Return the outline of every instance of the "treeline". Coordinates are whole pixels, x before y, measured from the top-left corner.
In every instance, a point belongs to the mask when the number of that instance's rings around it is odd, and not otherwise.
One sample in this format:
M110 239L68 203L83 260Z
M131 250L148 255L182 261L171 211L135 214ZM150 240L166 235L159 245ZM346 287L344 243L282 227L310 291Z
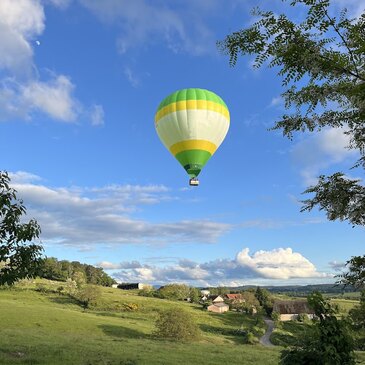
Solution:
M50 257L43 260L40 269L39 276L46 279L60 281L66 281L67 279L71 279L80 281L81 280L88 284L100 285L103 286L110 286L115 283L116 283L114 279L104 272L102 268L98 268L91 265L81 263L77 261L73 261L63 260L60 261L53 257Z

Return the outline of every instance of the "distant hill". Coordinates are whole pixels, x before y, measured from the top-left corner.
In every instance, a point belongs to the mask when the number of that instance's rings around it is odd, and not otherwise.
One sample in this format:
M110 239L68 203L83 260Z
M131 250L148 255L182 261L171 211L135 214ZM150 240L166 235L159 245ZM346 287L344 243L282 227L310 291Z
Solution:
M297 285L275 286L260 286L260 287L268 290L272 293L292 295L295 296L305 296L309 294L314 291L318 291L325 294L341 294L353 292L357 291L355 288L350 286L345 288L342 286L337 286L334 284L316 284L314 285ZM224 288L232 292L245 290L250 289L254 289L258 287L255 285L246 285L248 286L230 287ZM210 290L213 288L200 288Z
M261 286L273 293L293 294L298 296L302 295L306 295L314 291L318 291L322 293L340 294L345 293L354 292L357 290L353 287L348 287L344 288L343 286L337 286L334 284L317 284L313 285L299 285L277 286ZM258 286L243 286L238 288L229 288L235 290L244 290L250 288L254 288Z

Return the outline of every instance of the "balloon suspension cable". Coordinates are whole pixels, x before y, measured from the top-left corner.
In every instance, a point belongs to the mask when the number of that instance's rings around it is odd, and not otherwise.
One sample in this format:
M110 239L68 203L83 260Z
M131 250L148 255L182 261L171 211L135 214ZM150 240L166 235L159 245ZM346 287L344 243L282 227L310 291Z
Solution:
M189 181L189 185L192 186L199 186L199 182L198 178L194 177L196 178L191 178Z

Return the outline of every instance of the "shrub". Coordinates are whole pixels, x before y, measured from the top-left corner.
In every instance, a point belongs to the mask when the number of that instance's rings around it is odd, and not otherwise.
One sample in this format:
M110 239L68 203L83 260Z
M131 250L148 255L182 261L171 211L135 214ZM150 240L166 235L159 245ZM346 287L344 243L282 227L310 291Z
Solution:
M259 342L258 338L250 331L246 331L244 335L244 343L247 344L253 345Z
M304 313L300 313L299 315L298 313L297 320L299 322L306 323L310 320L309 319L308 315Z
M53 293L54 291L48 287L46 287L48 286L42 283L37 283L36 286L35 290L42 293Z
M156 329L154 334L158 337L163 338L179 341L185 342L197 340L200 338L200 331L197 325L194 321L190 314L183 310L179 308L173 308L160 313L155 325Z
M139 304L135 303L122 303L118 302L110 308L106 309L108 310L120 312L134 311L138 311L141 308Z
M101 295L101 291L99 287L97 286L89 285L82 288L76 292L75 299L77 299L83 307L85 309L89 308L90 306L94 306L98 303L97 302Z

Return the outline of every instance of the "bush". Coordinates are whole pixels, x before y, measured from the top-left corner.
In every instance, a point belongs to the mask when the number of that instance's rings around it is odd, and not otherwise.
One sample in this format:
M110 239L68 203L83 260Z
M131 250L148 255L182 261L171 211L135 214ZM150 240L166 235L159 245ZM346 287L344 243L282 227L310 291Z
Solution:
M97 302L101 295L101 291L99 287L91 285L89 285L82 288L76 292L75 299L77 299L83 307L85 309L89 308L90 306L94 306L98 303Z
M54 290L50 288L46 285L42 283L37 283L35 289L37 291L41 293L52 293L56 292Z
M115 308L118 311L124 312L125 311L135 311L139 310L139 305L135 303L118 303Z
M258 343L259 341L257 337L250 331L246 331L244 335L244 343L247 344L253 345Z
M309 322L309 317L308 315L304 313L300 313L299 315L298 313L297 320L298 322L307 323Z
M160 313L155 325L156 329L154 334L158 337L172 340L185 342L197 340L200 338L200 331L197 325L194 321L190 314L183 310L179 308L173 308Z

